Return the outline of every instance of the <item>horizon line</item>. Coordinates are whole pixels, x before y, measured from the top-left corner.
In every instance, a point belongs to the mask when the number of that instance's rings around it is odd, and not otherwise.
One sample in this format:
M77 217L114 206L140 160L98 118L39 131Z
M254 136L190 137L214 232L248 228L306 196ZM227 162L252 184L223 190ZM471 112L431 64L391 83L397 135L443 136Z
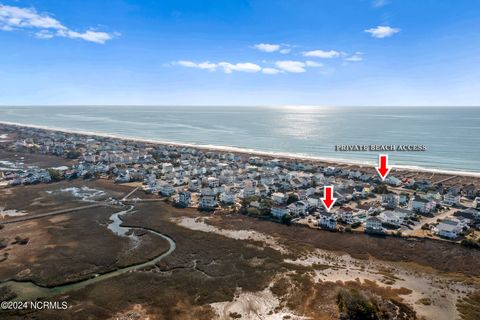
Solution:
M0 104L0 108L9 107L129 107L133 106L142 107L270 107L268 108L277 107L305 107L344 108L348 107L363 108L379 108L383 107L390 108L400 107L415 108L461 108L465 107L472 108L480 108L480 105L327 105L305 104L288 104L280 105L282 104L274 105L237 105L211 104L197 104L199 105L191 104Z

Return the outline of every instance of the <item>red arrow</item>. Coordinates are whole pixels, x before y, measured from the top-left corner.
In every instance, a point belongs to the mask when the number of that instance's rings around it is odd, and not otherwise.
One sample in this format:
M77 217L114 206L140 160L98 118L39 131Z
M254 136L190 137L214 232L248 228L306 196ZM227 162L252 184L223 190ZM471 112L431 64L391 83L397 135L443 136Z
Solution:
M391 167L388 167L388 155L386 154L382 154L380 155L379 156L379 167L376 167L376 169L382 180L383 182L391 170Z
M321 199L326 210L329 212L330 210L333 206L337 199L338 198L333 198L333 186L325 186L324 189L324 197Z

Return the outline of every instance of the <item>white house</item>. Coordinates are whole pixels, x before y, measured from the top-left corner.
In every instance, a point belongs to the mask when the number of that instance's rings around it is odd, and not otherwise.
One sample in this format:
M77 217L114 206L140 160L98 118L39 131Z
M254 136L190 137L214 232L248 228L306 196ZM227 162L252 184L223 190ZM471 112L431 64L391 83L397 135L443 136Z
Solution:
M225 204L233 204L235 201L235 193L231 192L224 192L220 194L220 201Z
M287 207L279 206L272 206L271 208L271 212L272 216L276 217L276 218L280 219L285 215L290 213L290 211Z
M385 181L386 183L393 186L400 186L402 182L401 181L401 180L391 175L389 176L385 179Z
M194 179L190 181L188 185L188 189L193 192L200 190L201 184L200 180Z
M379 216L380 219L385 223L387 223L391 225L398 226L403 222L403 218L397 212L393 211L383 211Z
M163 163L162 166L162 172L165 173L169 173L173 172L173 165L170 163Z
M288 207L288 208L293 215L305 215L307 212L308 206L306 202L302 201L297 201L293 203L291 203Z
M457 205L459 204L460 200L460 195L452 193L449 193L445 194L443 199L443 203L450 206Z
M321 214L319 219L317 223L320 227L331 230L335 230L336 228L337 223L335 218L333 215L326 213L322 213L324 214Z
M480 209L480 197L476 197L474 201L473 202L473 208Z
M209 195L204 195L206 196L201 196L199 203L199 207L203 209L213 209L217 204L217 200L216 202L215 196Z
M191 192L187 191L181 191L178 198L178 203L183 206L189 206L191 201Z
M208 177L207 179L207 183L210 188L215 188L219 186L219 179L218 179L214 177Z
M446 219L441 222L434 228L434 232L436 232L439 236L451 239L453 239L457 238L462 231L462 227L458 220L448 220Z
M319 195L314 194L314 195L309 196L307 199L308 202L311 207L318 208L321 206L321 199Z
M383 232L382 222L379 218L375 217L371 217L366 220L365 227L366 231L373 232Z
M399 197L398 195L393 193L388 193L390 194L382 194L382 205L387 208L391 209L395 209L398 206L399 202Z
M242 198L246 199L251 197L255 196L256 192L256 188L252 187L244 187L246 188L242 189Z
M276 192L274 193L273 193L271 197L273 201L277 204L282 204L286 202L287 198L284 193Z
M166 182L161 182L158 188L161 195L162 194L164 196L169 196L173 195L175 191L174 187L170 184Z
M343 208L341 208L337 211L338 217L339 215L340 220L347 224L352 224L354 223L353 218L353 212L351 208L347 207Z
M428 213L432 212L435 208L437 204L433 201L417 197L412 201L411 207L412 205L412 210L415 211L422 213Z

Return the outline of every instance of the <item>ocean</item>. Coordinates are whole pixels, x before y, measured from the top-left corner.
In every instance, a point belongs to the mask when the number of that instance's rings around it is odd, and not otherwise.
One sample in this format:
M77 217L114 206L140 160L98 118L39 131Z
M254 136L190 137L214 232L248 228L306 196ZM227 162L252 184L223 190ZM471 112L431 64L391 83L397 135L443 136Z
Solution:
M382 144L393 145L418 144L427 146L426 152L390 152L389 164L399 167L454 171L480 172L480 108L460 107L315 107L298 106L267 107L149 106L47 106L14 107L2 106L0 110L0 121L39 126L70 131L78 131L160 141L222 147L226 149L265 152L274 154L304 156L372 164L377 162L378 152L335 152L335 145L363 145Z

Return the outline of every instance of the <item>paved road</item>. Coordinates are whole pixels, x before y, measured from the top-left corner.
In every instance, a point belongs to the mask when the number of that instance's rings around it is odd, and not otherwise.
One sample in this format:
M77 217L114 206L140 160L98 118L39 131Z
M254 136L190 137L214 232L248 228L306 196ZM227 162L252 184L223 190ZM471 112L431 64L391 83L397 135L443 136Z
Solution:
M91 204L89 205L72 208L65 209L53 211L51 212L29 216L25 216L14 219L13 219L6 221L0 222L0 224L9 224L21 222L40 218L57 215L64 214L76 211L92 208L98 207L104 205L101 203L94 203L96 204Z

